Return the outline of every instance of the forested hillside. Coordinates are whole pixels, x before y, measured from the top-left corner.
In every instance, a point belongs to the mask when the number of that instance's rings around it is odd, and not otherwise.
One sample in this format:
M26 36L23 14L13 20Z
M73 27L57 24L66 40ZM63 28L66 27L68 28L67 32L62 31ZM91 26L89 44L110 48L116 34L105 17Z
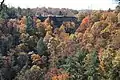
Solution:
M31 9L24 9L28 12L23 13L23 12L20 7L19 9L13 8L15 7L10 8L5 5L1 12L0 17L0 80L120 80L120 6L116 6L116 10L110 10L106 11L102 10L93 10L89 12L81 12L83 13L74 12L74 16L77 18L80 25L78 27L75 22L71 21L67 21L63 22L61 26L55 27L54 22L50 17L46 18L43 22L36 16L32 14Z

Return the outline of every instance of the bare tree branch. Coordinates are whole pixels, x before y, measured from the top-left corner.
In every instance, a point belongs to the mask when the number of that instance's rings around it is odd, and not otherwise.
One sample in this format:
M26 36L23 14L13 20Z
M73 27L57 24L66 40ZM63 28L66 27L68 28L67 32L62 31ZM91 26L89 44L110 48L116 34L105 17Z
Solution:
M114 0L119 4L120 4L120 0Z
M3 5L5 0L2 0L2 2L0 2L1 3L0 6L0 12L3 8Z

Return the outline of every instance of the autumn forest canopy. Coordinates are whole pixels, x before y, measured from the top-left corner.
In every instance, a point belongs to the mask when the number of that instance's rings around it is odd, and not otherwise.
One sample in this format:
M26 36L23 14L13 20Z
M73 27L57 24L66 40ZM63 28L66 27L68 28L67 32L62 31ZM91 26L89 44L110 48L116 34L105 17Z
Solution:
M23 8L19 7L17 8L13 7L9 7L2 2L0 8L0 80L120 80L120 3L119 5L120 0L115 0L118 4L115 9L101 10L76 10L65 8L48 8L44 7L40 8Z

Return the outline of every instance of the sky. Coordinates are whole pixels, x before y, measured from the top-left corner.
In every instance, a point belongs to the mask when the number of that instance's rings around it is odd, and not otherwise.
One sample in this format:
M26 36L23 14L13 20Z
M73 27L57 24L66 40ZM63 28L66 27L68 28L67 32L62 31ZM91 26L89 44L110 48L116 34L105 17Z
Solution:
M32 8L41 7L45 7L60 8L67 8L79 10L84 9L93 9L97 10L101 9L104 10L108 10L109 8L114 9L116 6L115 2L112 1L114 0L5 0L5 4L9 5L10 6L18 7L18 6L22 8Z

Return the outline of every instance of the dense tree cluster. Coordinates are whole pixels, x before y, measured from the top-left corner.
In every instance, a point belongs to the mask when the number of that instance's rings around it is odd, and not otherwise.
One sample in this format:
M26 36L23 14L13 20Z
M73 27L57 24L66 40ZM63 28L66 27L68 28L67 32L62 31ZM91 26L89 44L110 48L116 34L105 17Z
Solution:
M10 10L2 10L5 14L1 13L0 24L0 80L119 80L120 78L120 22L120 13L117 9L117 11L92 11L90 14L86 13L82 15L77 15L79 19L81 22L79 28L78 26L77 28L75 23L71 21L65 22L60 26L56 28L53 22L49 17L43 22L35 16L30 16L33 14L30 14L31 10L27 8L27 12L25 12L24 16L19 16L18 18L14 18L16 11L14 8L8 9L10 8L5 8ZM18 8L19 14L16 15L23 15L20 8Z

